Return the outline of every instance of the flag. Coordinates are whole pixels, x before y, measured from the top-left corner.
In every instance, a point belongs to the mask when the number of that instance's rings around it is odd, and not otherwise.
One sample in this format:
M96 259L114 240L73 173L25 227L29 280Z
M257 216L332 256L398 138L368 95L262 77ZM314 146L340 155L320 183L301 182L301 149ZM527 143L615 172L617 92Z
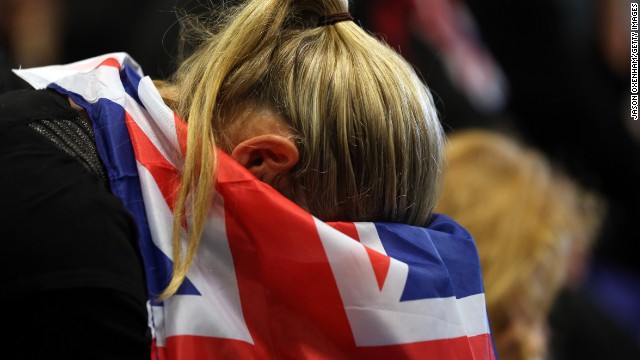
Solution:
M489 328L478 256L472 237L453 220L443 215L434 215L432 223L426 228L393 223L322 222L256 178L235 161L220 151L215 195L199 248L187 277L175 295L161 302L153 298L167 285L172 269L172 215L185 153L186 123L164 104L152 81L126 53L113 53L70 64L15 71L35 88L50 88L68 96L87 111L94 127L97 148L108 172L112 193L121 198L136 220L150 295L148 303L149 323L153 336L152 359L201 359L216 358L249 359L495 359L495 354Z

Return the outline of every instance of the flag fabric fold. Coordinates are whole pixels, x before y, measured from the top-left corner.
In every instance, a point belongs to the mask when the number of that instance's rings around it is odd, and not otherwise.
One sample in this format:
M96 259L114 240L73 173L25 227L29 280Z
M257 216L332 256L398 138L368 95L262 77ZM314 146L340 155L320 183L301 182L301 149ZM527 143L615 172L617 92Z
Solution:
M443 215L435 215L428 228L392 223L323 223L258 179L220 150L216 192L196 257L185 281L174 296L162 302L153 299L168 282L172 269L171 229L174 203L184 156L186 125L162 100L152 82L126 53L113 53L71 64L14 71L36 88L50 88L68 96L87 111L93 123L99 153L108 171L111 191L122 200L136 220L149 290L149 323L153 336L152 359L195 359L218 358L267 359L394 359L409 358L432 359L496 359L489 329L479 261L472 237L453 220Z

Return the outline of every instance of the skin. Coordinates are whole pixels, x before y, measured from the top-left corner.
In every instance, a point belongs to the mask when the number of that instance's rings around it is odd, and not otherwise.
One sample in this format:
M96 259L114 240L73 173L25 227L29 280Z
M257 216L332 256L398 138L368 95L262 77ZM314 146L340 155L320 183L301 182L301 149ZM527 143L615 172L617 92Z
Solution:
M294 201L306 209L304 198L299 194L294 194L290 185L290 170L299 162L299 153L295 141L295 135L294 131L270 111L266 110L249 111L234 121L225 131L227 146L222 146L224 150L259 179L273 187L285 196Z
M299 162L299 154L295 142L295 135L294 131L269 110L259 110L250 111L241 115L226 129L222 149L259 179L273 187L287 197L296 201L300 205L305 208L305 203L301 195L291 193L290 180L290 170ZM86 121L91 122L85 110L68 97L69 103L74 110L78 111Z

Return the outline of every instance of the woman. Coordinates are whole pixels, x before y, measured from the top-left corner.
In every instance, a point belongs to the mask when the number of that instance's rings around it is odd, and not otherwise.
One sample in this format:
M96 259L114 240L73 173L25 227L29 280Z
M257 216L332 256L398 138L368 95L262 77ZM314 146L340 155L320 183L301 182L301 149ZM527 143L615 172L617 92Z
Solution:
M447 168L442 195L437 206L438 211L454 217L474 235L483 268L488 310L499 356L503 359L544 359L548 357L548 313L561 287L582 268L598 225L599 208L595 196L585 193L566 176L554 169L546 158L534 149L525 146L507 135L486 130L471 129L452 133L447 146Z
M288 142L293 144L300 157L298 162L276 174L255 173L322 220L364 221L385 220L423 226L427 224L434 204L442 153L443 137L431 96L410 65L396 53L352 22L334 15L348 12L345 0L330 1L252 1L228 16L219 33L205 35L204 43L180 66L173 83L160 90L189 123L187 153L183 182L177 208L181 207L190 192L197 199L211 198L214 180L209 161L199 160L214 158L212 145L218 144L232 153L239 144L237 127L259 114L280 125ZM206 211L206 205L193 208L194 223L190 235L190 249L196 246L202 224L196 220ZM166 294L172 293L189 261L176 266L176 275ZM180 224L184 215L177 213L174 224Z

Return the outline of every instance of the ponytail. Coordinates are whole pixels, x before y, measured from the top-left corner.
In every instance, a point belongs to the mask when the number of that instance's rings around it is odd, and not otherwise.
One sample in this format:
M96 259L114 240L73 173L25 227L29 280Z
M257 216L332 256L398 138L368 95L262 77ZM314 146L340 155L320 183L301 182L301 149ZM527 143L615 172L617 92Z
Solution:
M393 221L426 226L435 202L442 155L443 135L428 91L408 63L390 48L370 35L343 15L348 12L347 0L251 0L230 11L219 24L217 32L203 31L203 43L180 66L173 79L173 86L177 90L176 111L188 121L187 150L181 186L174 209L173 242L174 274L160 299L173 295L183 281L197 249L213 196L217 163L214 148L239 111L255 106L269 108L296 133L300 162L292 172L291 193L300 194L312 214L323 220L362 221ZM189 225L187 250L181 251L180 236L183 222Z
M171 281L159 298L163 299L175 293L186 276L188 269L194 258L202 233L214 192L217 158L215 153L214 122L222 110L219 108L222 89L228 79L238 67L254 57L259 49L271 46L277 37L288 10L287 1L273 0L249 1L230 15L221 32L208 35L208 39L181 65L175 76L175 82L178 86L177 110L189 124L187 135L187 150L180 188L174 210L172 241L174 267ZM187 248L183 255L180 237L182 225L188 217L189 225ZM259 67L265 64L255 63Z

